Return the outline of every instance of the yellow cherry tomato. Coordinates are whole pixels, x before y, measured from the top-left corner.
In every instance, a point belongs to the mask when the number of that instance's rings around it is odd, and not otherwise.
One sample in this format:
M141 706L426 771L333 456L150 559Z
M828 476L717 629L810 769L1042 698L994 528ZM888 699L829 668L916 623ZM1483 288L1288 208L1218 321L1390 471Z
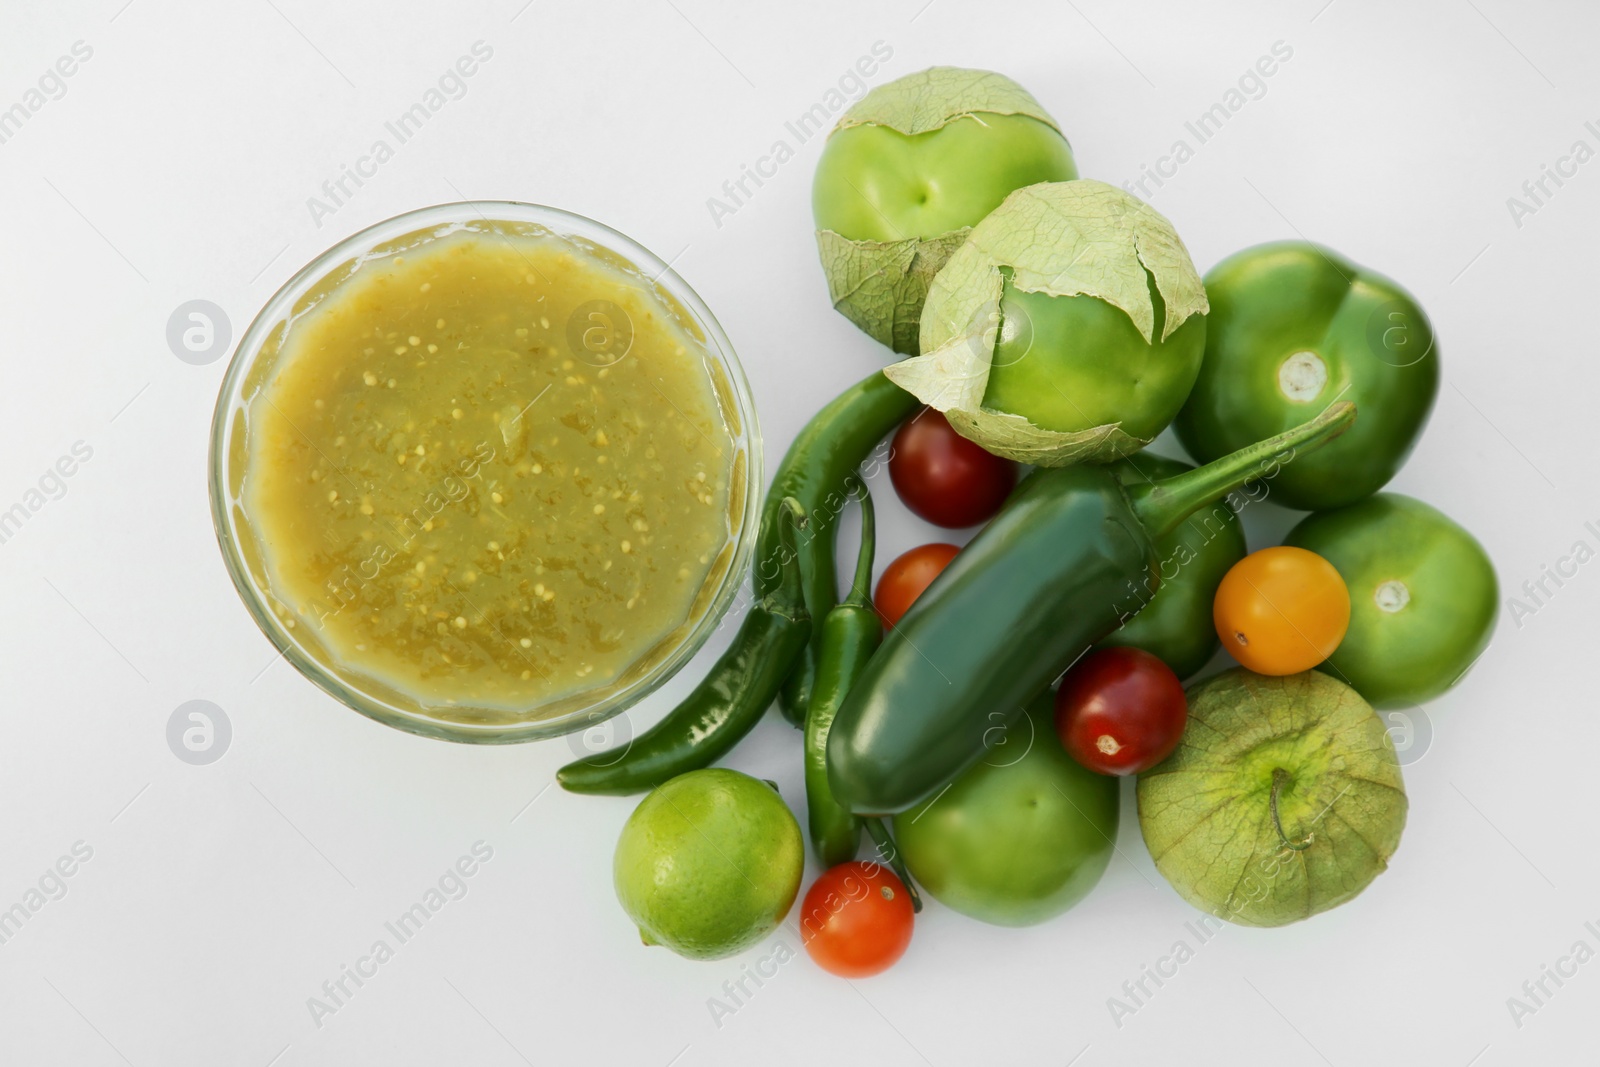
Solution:
M1283 546L1263 549L1246 556L1228 571L1217 590L1213 612L1214 624L1223 646L1243 666L1262 675L1289 675L1314 668L1336 650L1347 631L1351 610L1348 590L1339 572L1321 556L1301 548Z

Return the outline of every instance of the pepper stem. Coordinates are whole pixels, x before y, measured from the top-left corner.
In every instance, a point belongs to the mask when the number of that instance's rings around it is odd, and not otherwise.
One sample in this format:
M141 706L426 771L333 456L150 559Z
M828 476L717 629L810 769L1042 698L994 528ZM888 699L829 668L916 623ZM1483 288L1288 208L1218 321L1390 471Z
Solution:
M1152 538L1159 538L1177 528L1190 515L1248 481L1265 476L1270 467L1290 462L1299 454L1317 449L1347 430L1356 418L1356 405L1346 400L1331 405L1310 422L1246 447L1193 470L1158 482L1127 489L1133 509Z
M882 817L864 817L863 822L876 847L876 851L881 861L889 866L906 888L912 902L914 913L919 913L922 909L922 901L915 885L901 858L896 844L891 837Z
M1309 848L1313 841L1313 835L1308 833L1302 841L1297 843L1290 840L1282 825L1279 807L1279 797L1284 784L1288 781L1289 775L1283 768L1275 768L1273 772L1273 782L1270 797L1270 809L1275 828L1285 848L1295 851L1301 851Z
M858 479L857 483L861 512L860 545L856 569L848 596L843 603L851 607L869 608L871 604L871 584L875 544L875 520L873 504L865 482Z

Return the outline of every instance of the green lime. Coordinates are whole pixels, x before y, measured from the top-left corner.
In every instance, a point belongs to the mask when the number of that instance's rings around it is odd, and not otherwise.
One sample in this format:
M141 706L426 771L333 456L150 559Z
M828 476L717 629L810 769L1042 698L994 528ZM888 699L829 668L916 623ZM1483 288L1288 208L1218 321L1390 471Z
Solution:
M802 875L804 857L801 833L794 817L774 787L736 771L716 768L691 771L662 784L645 797L623 828L614 859L614 880L620 904L639 928L644 944L660 944L687 958L711 960L733 955L755 944L777 927L795 901Z

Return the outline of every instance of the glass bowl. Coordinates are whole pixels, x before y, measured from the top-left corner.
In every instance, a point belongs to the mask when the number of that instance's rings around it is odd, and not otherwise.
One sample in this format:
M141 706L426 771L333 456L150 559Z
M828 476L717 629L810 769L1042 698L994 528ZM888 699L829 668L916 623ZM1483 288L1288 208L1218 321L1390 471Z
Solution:
M350 708L387 725L425 736L468 743L512 743L546 738L589 727L637 703L668 680L701 648L729 607L741 583L753 549L760 510L761 441L749 385L730 343L704 302L666 263L626 236L593 220L551 207L505 201L476 201L438 205L398 215L344 239L297 272L268 302L243 335L222 384L211 430L209 483L213 520L225 563L241 599L265 635L304 676ZM461 232L561 238L653 293L686 333L700 342L716 400L734 445L728 499L728 535L685 619L611 682L516 709L427 704L378 678L342 664L311 625L295 625L295 613L274 594L265 548L246 508L245 489L250 473L253 405L270 381L296 324L368 264Z

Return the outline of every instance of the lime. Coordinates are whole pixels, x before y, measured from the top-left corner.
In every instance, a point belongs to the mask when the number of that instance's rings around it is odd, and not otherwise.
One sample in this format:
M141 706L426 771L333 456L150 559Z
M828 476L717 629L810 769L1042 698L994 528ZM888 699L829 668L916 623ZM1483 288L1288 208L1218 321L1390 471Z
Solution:
M623 828L614 859L614 880L620 904L639 928L645 945L660 944L687 958L711 960L733 955L756 943L777 927L796 898L802 875L804 855L801 834L793 814L772 786L736 771L716 768L688 772L661 785L644 798Z

